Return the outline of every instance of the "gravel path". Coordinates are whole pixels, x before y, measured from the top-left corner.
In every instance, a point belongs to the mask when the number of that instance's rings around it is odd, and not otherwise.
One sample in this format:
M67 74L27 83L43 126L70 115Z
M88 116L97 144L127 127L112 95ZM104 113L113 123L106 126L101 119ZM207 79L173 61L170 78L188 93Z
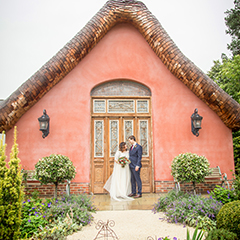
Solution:
M181 224L166 223L168 222L160 219L164 217L164 213L158 213L154 214L151 210L125 210L123 211L98 211L95 213L93 213L94 218L94 222L92 224L85 227L80 231L72 235L67 238L69 240L83 240L104 239L135 240L158 240L158 238L168 236L172 239L176 236L178 240L182 240L186 239L187 231L187 227L183 227L185 226ZM99 233L104 233L104 231L100 229L96 230L96 225L99 220L105 223L109 220L113 220L116 226L110 227L116 234L117 238L105 237L100 237ZM188 227L191 237L195 229Z

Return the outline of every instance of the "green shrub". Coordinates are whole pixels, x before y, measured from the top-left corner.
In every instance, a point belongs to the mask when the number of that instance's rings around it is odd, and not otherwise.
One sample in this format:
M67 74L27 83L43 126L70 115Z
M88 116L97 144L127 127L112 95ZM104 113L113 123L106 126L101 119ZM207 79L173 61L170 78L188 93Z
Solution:
M215 229L210 231L209 231L207 236L206 239L207 240L237 240L238 238L237 239L237 234L230 232L224 229Z
M210 165L207 159L203 156L199 156L196 154L189 153L185 153L179 155L173 159L171 166L171 173L174 178L179 182L191 182L193 183L194 193L196 188L196 183L200 183L203 182L205 177L210 174L211 170L209 168Z
M221 209L217 216L217 228L221 228L225 229L229 231L237 234L238 238L240 238L240 201L238 200L239 201L235 201L225 204Z
M36 175L35 176L37 180L38 180L43 184L53 183L55 186L55 190L54 197L57 198L57 188L59 184L59 183L63 183L67 180L71 180L75 177L76 171L74 166L70 159L68 157L58 154L53 154L51 155L43 158L39 160L39 161L35 166L35 171Z
M22 216L21 233L21 237L23 238L28 237L28 238L32 236L35 232L37 232L40 227L45 227L48 223L46 216L46 212L48 208L47 204L51 201L47 200L44 204L41 199L37 199L31 198L23 202L22 207Z
M236 199L239 200L240 200L240 163L238 163L235 168L236 173L238 170L238 174L234 173L236 174L233 174L233 186L234 192L236 195Z
M0 239L19 239L20 234L21 216L21 206L23 197L22 180L19 163L20 163L20 159L18 157L18 146L16 142L17 136L17 131L15 126L14 131L14 142L11 151L9 165L7 169L3 161L5 155L4 148L1 143L1 154L0 185Z
M91 222L92 218L91 212L95 212L95 208L92 204L90 198L86 195L80 194L82 195L73 195L64 197L58 200L56 199L47 199L31 198L23 202L22 207L22 214L21 237L24 238L28 237L33 237L37 239L65 239L65 236L71 234L75 231L79 230L84 226Z
M217 185L214 189L210 194L211 196L217 200L222 202L223 204L234 201L235 200L237 200L237 197L234 190L230 190L223 187Z
M200 195L194 195L186 193L171 191L165 197L161 197L158 202L155 206L153 210L155 212L164 211L166 217L169 222L178 223L178 222L187 224L194 227L198 224L200 229L201 228L208 230L216 228L216 216L220 210L223 205L215 199L211 198L205 198Z
M53 204L49 204L52 206L48 209L47 214L47 218L53 222L60 218L63 220L67 217L67 214L71 214L72 213L73 217L72 215L73 222L78 224L79 225L84 226L88 224L92 221L92 216L89 212L95 212L95 207L93 207L91 202L89 198L85 195L71 195L69 196L63 197L60 201L58 200Z
M34 235L34 239L54 240L66 240L68 235L70 235L73 233L82 229L82 226L75 223L73 223L73 219L67 213L67 216L63 221L60 219L53 224L49 224L49 225L43 228L44 227L40 227L40 230L36 233Z
M174 190L167 192L167 196L161 196L158 200L158 202L154 204L154 206L153 210L156 214L156 212L165 211L170 204L176 200L185 196L187 197L189 196L188 194L181 191L178 192Z
M196 220L192 220L196 222L197 222L199 228L208 231L215 229L216 229L216 221L206 216L198 216ZM189 226L194 226L197 224L193 222L193 224L189 224ZM192 219L189 219L189 221L190 223Z

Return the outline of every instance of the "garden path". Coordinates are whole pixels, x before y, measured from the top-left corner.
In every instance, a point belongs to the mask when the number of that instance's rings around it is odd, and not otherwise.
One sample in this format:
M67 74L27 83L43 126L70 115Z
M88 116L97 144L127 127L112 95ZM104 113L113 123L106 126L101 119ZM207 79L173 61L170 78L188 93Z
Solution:
M111 200L110 196L108 195L93 195L91 199L92 199L93 205L95 205L97 209L97 210L101 211L105 210L109 211L116 210L152 210L155 202L156 204L160 196L163 196L167 194L158 194L152 193L150 194L143 194L141 198L134 199L133 201L119 201Z
M82 240L105 239L134 240L156 240L161 237L169 236L170 238L177 237L178 240L182 240L186 239L187 228L183 225L170 223L160 219L165 217L163 213L158 213L154 214L152 211L154 203L156 203L160 196L160 194L143 194L142 198L135 199L132 201L122 201L120 202L112 200L109 195L93 195L92 200L97 209L97 212L93 214L94 220L91 225L86 226L80 231L68 237L67 240ZM115 233L118 238L110 238L110 231L105 231L96 228L97 224L100 220L106 224L108 220L112 220L116 223L112 227L108 225ZM194 231L194 228L189 228L191 235ZM108 237L104 237L104 233L108 233Z

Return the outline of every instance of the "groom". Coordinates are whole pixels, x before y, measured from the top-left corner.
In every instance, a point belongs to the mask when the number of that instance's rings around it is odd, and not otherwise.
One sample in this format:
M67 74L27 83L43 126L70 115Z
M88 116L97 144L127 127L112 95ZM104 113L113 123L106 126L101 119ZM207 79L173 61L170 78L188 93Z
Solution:
M136 139L132 134L128 139L129 143L132 145L129 151L129 158L131 162L129 165L131 173L131 181L132 193L127 196L131 197L138 198L142 197L142 182L140 176L140 170L142 166L141 162L142 156L142 146L136 143ZM136 195L136 182L138 186L138 192Z

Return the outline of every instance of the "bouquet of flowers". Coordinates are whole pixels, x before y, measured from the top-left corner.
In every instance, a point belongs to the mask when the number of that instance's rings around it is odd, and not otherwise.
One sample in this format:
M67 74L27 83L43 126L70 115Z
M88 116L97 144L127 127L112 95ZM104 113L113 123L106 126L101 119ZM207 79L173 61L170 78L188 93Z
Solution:
M124 168L127 163L128 165L131 161L125 157L121 157L118 159L118 163L121 164L122 167Z

